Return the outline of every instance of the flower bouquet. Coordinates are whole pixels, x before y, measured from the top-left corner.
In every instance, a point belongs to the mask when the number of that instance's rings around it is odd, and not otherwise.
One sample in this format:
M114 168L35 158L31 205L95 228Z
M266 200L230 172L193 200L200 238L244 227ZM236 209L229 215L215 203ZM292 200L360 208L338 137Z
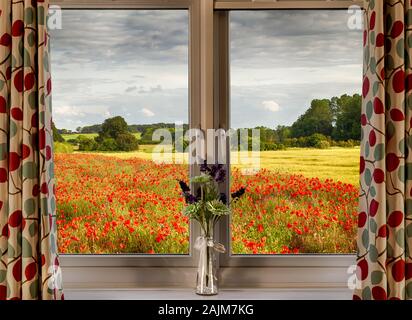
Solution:
M191 178L190 182L197 189L194 194L184 181L179 181L180 186L187 205L184 209L184 214L193 220L197 220L201 228L201 234L196 240L195 247L199 252L199 263L197 275L197 280L196 293L202 295L214 295L218 293L217 279L216 274L216 257L215 252L224 253L226 250L224 246L214 240L214 228L221 217L230 214L230 203L240 198L245 192L245 188L241 188L237 191L231 194L231 200L228 204L227 198L225 193L221 193L219 189L220 184L224 183L226 178L226 171L221 163L209 166L206 163L200 166L200 175Z

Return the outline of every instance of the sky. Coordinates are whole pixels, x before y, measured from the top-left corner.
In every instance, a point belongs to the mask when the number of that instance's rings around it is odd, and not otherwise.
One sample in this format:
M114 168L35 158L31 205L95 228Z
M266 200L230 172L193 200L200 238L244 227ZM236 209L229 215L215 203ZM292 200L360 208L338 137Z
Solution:
M53 116L57 127L70 129L103 122L106 118L119 115L123 116L129 124L144 124L162 122L188 122L188 15L187 11L83 10L68 10L63 12L63 29L51 31L53 94ZM348 15L347 11L234 11L230 13L231 62L231 124L233 128L244 127L290 125L308 108L313 98L328 98L346 93L351 94L360 92L362 73L362 47L360 30L350 30L347 26Z

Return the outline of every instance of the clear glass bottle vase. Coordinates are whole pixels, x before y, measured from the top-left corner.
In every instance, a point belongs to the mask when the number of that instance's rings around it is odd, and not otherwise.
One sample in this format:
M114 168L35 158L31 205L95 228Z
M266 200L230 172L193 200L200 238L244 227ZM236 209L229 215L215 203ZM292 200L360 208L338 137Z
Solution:
M218 286L217 271L216 254L214 246L214 240L213 227L211 227L206 233L203 229L201 236L197 239L195 247L199 250L199 262L198 266L197 277L196 294L203 295L214 295L218 294Z

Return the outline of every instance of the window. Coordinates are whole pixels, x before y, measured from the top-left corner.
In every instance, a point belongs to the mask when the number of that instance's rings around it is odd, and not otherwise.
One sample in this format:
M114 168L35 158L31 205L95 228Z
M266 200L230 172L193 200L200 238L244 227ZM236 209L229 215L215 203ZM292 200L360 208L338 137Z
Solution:
M232 128L255 128L260 130L260 172L251 175L241 174L246 165L240 163L232 164L232 191L242 186L246 187L246 196L233 205L233 213L231 222L232 254L354 253L356 248L359 165L359 144L361 133L360 119L361 99L360 93L362 74L362 33L360 29L350 30L347 24L348 10L280 10L274 11L230 11L230 34L231 124Z
M216 0L212 6L210 0L158 0L112 1L88 0L86 5L80 0L54 0L52 4L59 4L68 9L63 11L63 29L52 32L52 56L54 103L54 122L65 140L79 139L62 129L73 130L99 124L113 116L122 116L128 125L145 125L159 122L188 124L192 128L230 127L243 128L267 127L271 130L260 130L268 149L278 144L272 137L278 125L291 126L310 106L313 99L339 97L344 93L357 94L361 80L361 31L346 29L348 6L362 1L330 0L308 1L304 0L271 2L246 0L234 1ZM233 220L223 219L218 227L219 239L229 250L219 258L221 269L220 286L288 286L295 281L319 287L333 283L346 287L347 279L346 269L355 261L352 249L318 248L303 249L299 245L299 254L281 255L284 245L289 248L282 253L294 253L294 247L288 238L279 246L274 238L287 229L288 235L294 228L275 228L275 219L271 217L262 223L264 211L269 212L277 205L261 203L262 180L269 179L266 175L240 175L240 165L232 162L232 188L251 183L247 196L254 197L259 213L252 218L251 208L243 202L235 204ZM149 230L148 246L127 247L128 242L137 241L135 236L122 242L117 240L126 237L129 211L124 204L123 221L117 225L119 233L110 233L118 243L116 248L80 247L82 241L61 251L66 282L83 285L77 274L82 269L88 282L110 286L192 286L197 264L194 244L199 231L195 224L181 223L181 234L171 233L158 243ZM87 156L87 151L75 150L79 144L56 143L56 174L58 179L72 179L73 185L63 183L58 186L70 188L70 192L60 188L58 194L66 194L58 211L66 210L63 203L79 192L76 165L85 170L84 178L103 159L111 159L103 164L118 172L108 180L108 170L101 170L87 185L101 179L117 185L108 187L102 201L106 204L130 199L137 192L132 179L121 179L144 167L152 167L150 149L142 140L144 134L133 132L140 141L139 158L131 161L125 151L109 156L107 151L95 151L84 165L76 155ZM349 184L355 185L358 173L355 146L351 152L344 154L342 148L317 149L300 160L286 151L262 150L262 168L269 163L279 168L279 176L286 174L308 174L324 153L338 157L334 150L339 150L344 165L335 165L332 170L343 170ZM172 180L176 165L162 165L152 176L163 173L163 178L156 177L160 187L171 192L167 197L180 198L179 189L172 190ZM108 42L109 36L118 35L127 24L127 43ZM323 171L316 167L317 176L322 179L329 177L332 168L323 164ZM94 41L83 41L82 35L95 30L92 37L99 44L91 48ZM143 80L138 76L149 70L152 81L140 87ZM148 22L147 16L162 23L149 23L151 29L142 29L138 23ZM326 36L326 41L293 41L299 38L314 39L321 34ZM114 107L101 110L109 95L113 96ZM87 55L77 55L78 44L91 49ZM131 192L124 198L116 192L120 185ZM174 241L174 246L161 246L174 236L184 242ZM287 69L289 57L300 69ZM182 179L189 176L189 167L180 170ZM77 62L76 70L59 62ZM311 84L330 81L333 85L318 87ZM142 207L142 201L138 197L132 212ZM71 174L59 177L59 166ZM284 15L296 23L283 25ZM343 9L338 11L314 11L305 9ZM74 148L74 155L64 154L66 148ZM178 203L169 210L176 213L182 204ZM87 210L88 203L84 201L77 209ZM158 229L167 226L159 220L155 219ZM349 232L346 239L353 244L353 233ZM276 164L270 154L275 152L279 155ZM272 180L276 171L266 167ZM344 253L348 255L322 255L318 253ZM96 19L87 20L86 14L96 15ZM168 63L162 64L159 55L167 58ZM68 223L60 217L59 228ZM91 190L90 201L99 194ZM127 61L118 67L112 61ZM282 173L285 162L290 170ZM76 123L88 112L83 118L88 123ZM91 54L96 64L88 63ZM122 15L128 19L108 18ZM118 166L118 162L127 163L127 167ZM82 237L92 238L95 233L91 233ZM95 29L85 23L103 27ZM172 220L168 225L170 230L174 229ZM288 11L266 9L299 9ZM76 19L83 19L81 23L72 23ZM98 99L102 103L87 103ZM103 62L104 68L94 67ZM323 28L328 22L331 30ZM175 106L171 114L167 108ZM88 113L97 109L93 117ZM61 161L65 156L72 161ZM155 188L147 183L144 188ZM345 54L337 52L346 48ZM295 236L296 241L305 240ZM164 81L172 75L171 81Z
M153 161L151 151L158 142L152 140L154 131L159 128L167 129L174 133L176 122L187 126L189 119L188 88L188 11L184 10L66 10L63 15L63 29L52 31L52 56L54 87L53 97L55 133L55 166L57 182L59 253L104 254L127 253L185 254L189 253L189 220L182 215L183 200L178 191L177 179L188 179L189 170L187 164L159 164Z

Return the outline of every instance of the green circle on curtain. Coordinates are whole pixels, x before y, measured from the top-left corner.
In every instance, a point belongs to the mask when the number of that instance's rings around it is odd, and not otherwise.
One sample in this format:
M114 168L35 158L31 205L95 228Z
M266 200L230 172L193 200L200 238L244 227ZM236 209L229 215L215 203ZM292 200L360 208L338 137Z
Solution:
M375 245L371 244L369 247L369 257L371 262L376 263L378 259L379 254L377 249ZM373 230L372 232L374 232ZM376 226L376 223L375 224Z
M368 248L369 244L369 231L368 229L364 229L362 233L362 243L364 247L364 248Z
M27 9L26 7L25 14L25 22L26 26L28 24L33 24L34 20L34 9L32 7L28 7Z
M371 291L369 287L365 287L362 292L362 299L365 300L370 300L371 298Z
M24 205L24 210L26 214L26 215L30 216L34 214L35 212L36 203L34 199L32 198L28 198L30 199L25 200Z
M371 281L373 285L377 285L381 283L382 282L384 273L381 271L373 271L371 274Z
M404 39L402 38L399 40L398 41L396 45L396 50L397 54L400 58L404 58Z
M372 181L372 175L370 169L366 169L364 175L365 182L367 186L370 186Z
M375 161L379 161L383 159L385 154L385 147L383 143L382 143L375 146L374 155L374 159Z
M376 233L377 231L377 224L374 218L370 218L369 221L369 226L370 230L372 233ZM373 246L373 244L369 245L372 246Z

